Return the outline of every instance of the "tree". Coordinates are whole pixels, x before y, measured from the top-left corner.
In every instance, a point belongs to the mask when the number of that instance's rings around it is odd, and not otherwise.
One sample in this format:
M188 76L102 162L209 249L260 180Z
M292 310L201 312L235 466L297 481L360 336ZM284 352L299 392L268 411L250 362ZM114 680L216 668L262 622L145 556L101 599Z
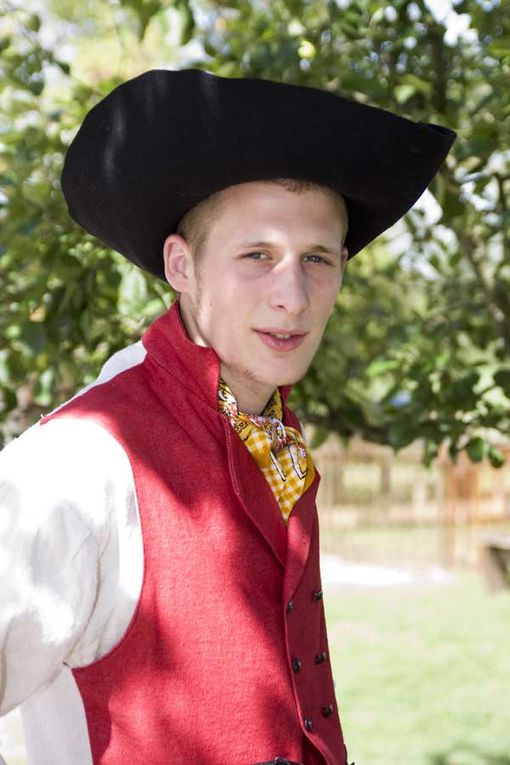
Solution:
M495 466L502 463L501 451L487 440L492 434L509 433L510 363L509 243L510 115L506 85L510 70L510 8L506 2L467 0L456 4L454 18L469 22L469 29L457 39L430 11L424 0L398 0L390 5L378 0L230 0L165 3L131 0L117 3L96 3L94 39L103 38L109 17L130 38L130 60L113 78L108 70L103 81L94 67L97 86L77 81L74 71L41 43L38 17L18 13L16 23L24 32L3 43L2 100L10 126L3 129L5 147L0 156L1 173L7 184L1 215L0 268L10 306L1 327L9 332L0 353L5 412L15 406L14 390L24 381L33 379L35 400L45 408L65 398L79 383L88 381L109 353L134 338L171 297L164 286L138 272L76 229L66 215L58 188L58 174L68 137L89 106L121 79L152 65L176 65L178 60L226 76L252 76L317 86L386 108L417 120L445 124L459 131L457 144L430 188L429 206L419 205L398 226L349 263L344 284L321 349L306 378L295 389L292 397L301 417L317 426L318 436L332 430L347 438L356 433L398 449L419 437L425 441L424 460L433 460L442 442L448 442L452 458L463 448L474 461L488 457ZM52 68L61 70L67 92L56 109L43 87ZM55 23L70 23L64 0L54 1ZM146 48L151 35L159 40L157 60ZM76 37L92 14L85 4ZM81 60L81 79L88 69Z

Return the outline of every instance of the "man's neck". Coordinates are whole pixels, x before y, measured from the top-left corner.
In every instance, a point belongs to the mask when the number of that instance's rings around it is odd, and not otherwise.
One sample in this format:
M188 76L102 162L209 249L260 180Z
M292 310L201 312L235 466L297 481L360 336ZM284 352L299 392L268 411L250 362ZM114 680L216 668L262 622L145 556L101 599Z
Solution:
M255 381L251 385L249 381L241 381L233 374L221 364L221 376L232 392L236 399L239 411L248 414L260 415L264 410L275 389L266 386L265 388Z
M226 382L236 399L239 411L249 414L261 414L274 391L274 387L266 386L255 380L251 380L244 374L231 367L227 367L221 362L220 371L222 379ZM201 335L198 327L183 303L179 300L180 314L187 334L192 342L207 347L207 343Z

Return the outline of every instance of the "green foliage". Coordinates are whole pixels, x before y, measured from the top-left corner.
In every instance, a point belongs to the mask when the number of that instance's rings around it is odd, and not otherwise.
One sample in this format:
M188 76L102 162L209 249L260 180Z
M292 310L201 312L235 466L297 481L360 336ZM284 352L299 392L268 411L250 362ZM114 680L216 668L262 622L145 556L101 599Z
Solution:
M0 316L0 400L5 415L19 404L16 392L29 386L33 403L43 411L71 395L75 390L95 377L99 368L112 352L137 339L146 321L160 313L169 303L170 294L155 280L135 277L139 288L134 294L132 267L84 234L71 220L63 203L59 180L63 157L70 135L97 98L97 93L80 83L74 83L74 96L61 103L56 99L46 106L40 97L49 78L58 70L66 80L70 78L70 68L41 44L38 35L41 21L32 15L25 18L23 38L4 37L0 76L0 96L4 118L1 131L0 170L2 193L0 200L0 274L2 286L3 307Z
M17 390L28 383L41 409L55 405L96 374L100 365L114 350L134 340L171 299L167 287L142 274L78 229L65 211L58 180L64 151L86 111L117 82L151 66L175 66L174 59L227 76L252 76L317 86L392 110L416 120L445 124L459 131L456 146L429 189L438 211L432 214L419 205L399 225L351 262L320 350L306 378L294 390L292 399L301 418L318 426L317 439L332 429L345 439L355 433L398 450L418 438L424 441L424 462L431 462L445 443L453 460L462 449L474 460L487 459L496 467L504 460L493 436L509 434L510 364L510 204L510 109L508 101L510 10L507 0L463 0L454 7L468 16L469 32L455 40L422 0L397 0L390 5L379 0L280 0L253 2L246 0L129 0L85 2L78 7L67 0L52 0L47 19L11 6L0 21L0 106L0 269L5 303L1 316L0 387L4 415L18 404ZM71 64L57 52L70 35L79 53ZM120 56L112 54L111 39L117 34ZM55 32L55 44L42 43L49 29Z

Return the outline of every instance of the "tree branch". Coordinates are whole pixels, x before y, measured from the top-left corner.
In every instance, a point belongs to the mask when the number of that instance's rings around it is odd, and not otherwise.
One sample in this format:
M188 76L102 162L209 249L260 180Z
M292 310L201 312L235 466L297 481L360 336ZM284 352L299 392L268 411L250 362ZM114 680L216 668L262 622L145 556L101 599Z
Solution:
M509 210L508 201L504 184L506 181L510 180L510 175L504 176L498 173L494 173L499 192L499 205L504 217ZM502 263L507 263L510 256L510 239L508 231L508 226L506 225L506 221L503 221L502 230L502 242L503 246L502 259Z
M476 257L475 252L476 246L472 237L465 233L466 232L456 231L462 251L471 266L486 299L487 308L492 318L499 330L504 342L506 353L510 353L510 316L507 316L505 312L501 310L497 296L494 290L485 276L480 260Z
M448 59L446 52L444 43L445 27L441 24L436 23L430 26L429 35L431 46L431 56L433 64L434 78L434 86L432 94L432 102L435 109L438 113L444 113L446 109L447 101Z

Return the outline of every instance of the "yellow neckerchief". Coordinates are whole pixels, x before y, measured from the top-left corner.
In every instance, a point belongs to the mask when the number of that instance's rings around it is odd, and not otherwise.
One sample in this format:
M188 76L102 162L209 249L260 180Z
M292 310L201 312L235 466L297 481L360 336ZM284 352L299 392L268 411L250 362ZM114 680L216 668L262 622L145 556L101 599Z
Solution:
M224 380L220 377L218 392L218 409L228 417L233 427L256 461L269 484L280 507L284 521L288 523L288 518L295 503L313 481L315 471L311 456L299 431L282 423L283 412L280 391L276 389L261 415L251 415L239 412L236 398Z

